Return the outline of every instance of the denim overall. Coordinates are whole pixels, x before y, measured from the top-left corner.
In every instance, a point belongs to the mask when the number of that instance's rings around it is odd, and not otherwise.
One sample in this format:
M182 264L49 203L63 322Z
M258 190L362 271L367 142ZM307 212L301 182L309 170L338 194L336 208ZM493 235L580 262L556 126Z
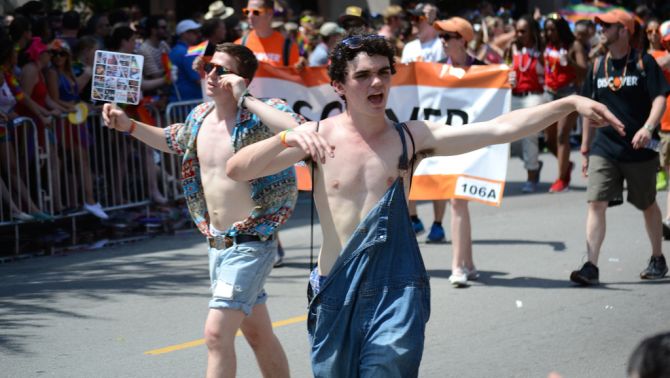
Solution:
M430 294L429 281L409 216L402 177L400 175L375 206L358 226L336 261L330 273L322 282L318 291L310 301L308 315L308 331L312 344L311 357L314 377L417 377L423 350L425 325L430 316ZM405 137L402 126L396 125L402 141L403 153L400 159L399 169L406 171L408 167Z

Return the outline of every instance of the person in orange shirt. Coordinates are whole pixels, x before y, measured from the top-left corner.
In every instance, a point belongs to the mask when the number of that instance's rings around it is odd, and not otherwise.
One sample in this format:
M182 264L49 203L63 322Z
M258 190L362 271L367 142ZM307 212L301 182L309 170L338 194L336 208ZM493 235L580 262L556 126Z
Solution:
M665 77L670 83L670 21L666 21L659 26L658 22L652 21L647 24L646 32L651 46L649 52L656 60L663 71ZM661 171L659 174L665 187L667 187L667 178L670 173L670 95L666 100L666 109L661 119L661 127L659 133L661 139L659 152ZM667 212L665 219L663 221L663 236L665 240L670 240L670 212ZM667 196L667 209L670 209L670 190ZM657 191L661 182L657 181Z
M305 64L305 59L299 56L298 46L289 39L285 38L281 33L273 29L271 25L274 12L274 0L249 0L246 8L243 8L242 12L248 19L251 30L241 38L235 41L236 44L240 44L247 47L255 53L257 60L269 63L276 66L296 66L299 68Z

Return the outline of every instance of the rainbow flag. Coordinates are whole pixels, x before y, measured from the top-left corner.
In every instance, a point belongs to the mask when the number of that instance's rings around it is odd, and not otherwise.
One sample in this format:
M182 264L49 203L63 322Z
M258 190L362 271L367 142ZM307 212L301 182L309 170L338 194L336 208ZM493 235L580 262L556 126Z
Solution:
M204 54L208 43L208 41L205 41L201 43L196 45L191 46L188 48L186 56L199 56Z

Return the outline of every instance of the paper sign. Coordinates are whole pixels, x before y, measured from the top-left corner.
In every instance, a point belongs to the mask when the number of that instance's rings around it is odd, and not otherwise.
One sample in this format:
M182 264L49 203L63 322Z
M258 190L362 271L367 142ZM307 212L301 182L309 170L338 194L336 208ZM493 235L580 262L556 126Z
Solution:
M94 73L91 92L91 98L95 100L119 103L124 103L137 105L140 99L143 63L144 57L140 55L128 54L99 50L95 51L94 69Z

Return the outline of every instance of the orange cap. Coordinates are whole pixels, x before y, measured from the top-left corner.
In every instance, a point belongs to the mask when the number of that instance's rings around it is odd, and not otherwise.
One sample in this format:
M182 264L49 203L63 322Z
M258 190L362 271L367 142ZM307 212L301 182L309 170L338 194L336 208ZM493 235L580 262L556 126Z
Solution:
M626 11L622 9L617 8L610 11L601 15L595 17L594 20L597 23L603 23L614 24L619 23L623 25L628 31L632 36L635 31L635 23L634 19L631 14Z
M470 42L474 37L474 32L472 26L469 21L463 18L459 17L453 17L448 19L435 21L433 24L434 29L444 32L449 32L458 33L466 42Z

